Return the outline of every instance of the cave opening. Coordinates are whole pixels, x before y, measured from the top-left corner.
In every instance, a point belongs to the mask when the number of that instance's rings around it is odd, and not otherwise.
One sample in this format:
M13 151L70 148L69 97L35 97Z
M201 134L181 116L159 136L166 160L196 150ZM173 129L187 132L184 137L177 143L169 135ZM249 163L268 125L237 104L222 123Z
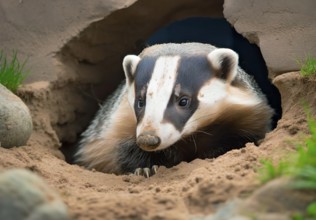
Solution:
M276 113L273 119L273 128L281 117L281 99L278 91L268 78L268 71L258 46L252 44L235 30L223 17L223 1L219 0L209 2L188 0L182 4L173 4L165 8L161 8L169 4L149 4L142 0L129 7L118 11L100 21L91 24L81 33L70 41L63 47L58 56L67 71L68 77L72 78L72 92L78 93L82 98L87 100L86 104L78 103L78 108L85 109L73 122L64 123L62 127L58 125L53 125L62 144L61 149L68 162L72 162L72 156L76 150L76 145L81 133L86 129L102 102L111 94L124 78L124 74L121 65L123 57L127 54L138 54L144 48L149 45L171 42L175 43L190 42L197 42L213 44L214 46L234 49L239 55L239 65L247 72L253 76L268 99L269 103L274 109ZM74 131L68 131L67 126L73 126L74 122L78 128ZM157 8L161 9L158 16L148 16L157 13ZM77 136L69 140L69 136Z

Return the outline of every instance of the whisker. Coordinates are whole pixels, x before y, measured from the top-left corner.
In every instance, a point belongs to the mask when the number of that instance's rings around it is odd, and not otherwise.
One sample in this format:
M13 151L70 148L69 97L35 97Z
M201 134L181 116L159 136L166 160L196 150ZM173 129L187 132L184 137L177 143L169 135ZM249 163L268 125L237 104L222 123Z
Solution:
M180 140L186 143L188 143L188 139L185 137L181 137L181 139Z
M200 117L195 119L195 120L189 122L188 124L195 122L199 120L210 116L215 115L215 113L211 113L211 114L204 115Z
M195 153L197 153L197 147L196 142L193 134L192 136L191 136L194 143L194 148L195 146L194 150L195 148Z
M205 134L209 136L213 136L213 134L207 132L202 130L198 130L194 132L199 133Z

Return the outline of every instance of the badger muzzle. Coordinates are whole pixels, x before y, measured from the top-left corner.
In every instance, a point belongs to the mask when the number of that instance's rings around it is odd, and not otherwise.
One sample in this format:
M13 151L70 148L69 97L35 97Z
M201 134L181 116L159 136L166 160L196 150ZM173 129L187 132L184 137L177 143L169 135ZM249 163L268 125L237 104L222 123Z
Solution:
M138 146L142 149L146 151L153 151L160 145L161 141L161 139L157 136L156 136L154 132L150 131L146 131L148 132L144 132L138 136L136 142Z

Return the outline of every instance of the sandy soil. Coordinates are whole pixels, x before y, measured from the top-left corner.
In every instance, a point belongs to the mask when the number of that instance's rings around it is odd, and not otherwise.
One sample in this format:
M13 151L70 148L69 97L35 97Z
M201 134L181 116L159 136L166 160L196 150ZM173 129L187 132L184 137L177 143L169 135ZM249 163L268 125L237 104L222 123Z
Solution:
M307 129L305 116L301 102L302 97L312 106L312 110L315 116L316 102L315 98L316 86L316 79L306 79L293 72L278 76L274 82L280 90L282 97L283 116L276 129L268 134L258 148L252 143L247 144L245 148L238 150L233 150L215 159L195 160L190 163L182 163L170 169L160 167L157 175L147 179L143 177L133 176L118 176L87 170L76 165L70 165L63 160L63 156L58 149L58 138L44 113L40 111L42 104L35 101L27 103L33 113L33 118L37 121L34 132L27 146L9 149L0 148L0 169L8 169L14 167L21 167L29 169L40 175L54 188L58 191L69 208L71 215L74 219L188 219L193 216L205 215L214 212L222 203L235 197L244 198L248 196L260 185L257 172L261 159L268 158L277 161L290 151L295 150L294 143L301 133L306 133ZM49 88L42 84L38 86L32 90L43 90L47 92L39 92L35 96L47 96ZM52 108L50 114L54 114L57 108Z

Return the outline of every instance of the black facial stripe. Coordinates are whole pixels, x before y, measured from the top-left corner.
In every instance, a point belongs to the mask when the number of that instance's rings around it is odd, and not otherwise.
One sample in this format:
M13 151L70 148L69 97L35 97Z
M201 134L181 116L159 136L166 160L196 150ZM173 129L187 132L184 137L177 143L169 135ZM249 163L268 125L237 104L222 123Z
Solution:
M177 85L180 85L181 90L178 98L184 95L191 97L191 103L189 108L182 108L177 105L177 98L174 93L171 96L168 103L167 108L164 113L164 121L168 122L173 124L180 133L183 130L184 126L189 119L197 109L199 104L197 96L201 88L205 82L209 80L212 76L208 61L206 56L202 56L185 57L181 57L179 64L178 73L174 87L174 91Z
M144 115L144 110L146 107L146 100L147 86L152 76L152 75L156 61L156 58L150 57L145 57L140 61L136 69L135 74L135 96L134 107L138 123L141 121ZM145 101L145 105L142 109L138 108L138 99L141 98Z

